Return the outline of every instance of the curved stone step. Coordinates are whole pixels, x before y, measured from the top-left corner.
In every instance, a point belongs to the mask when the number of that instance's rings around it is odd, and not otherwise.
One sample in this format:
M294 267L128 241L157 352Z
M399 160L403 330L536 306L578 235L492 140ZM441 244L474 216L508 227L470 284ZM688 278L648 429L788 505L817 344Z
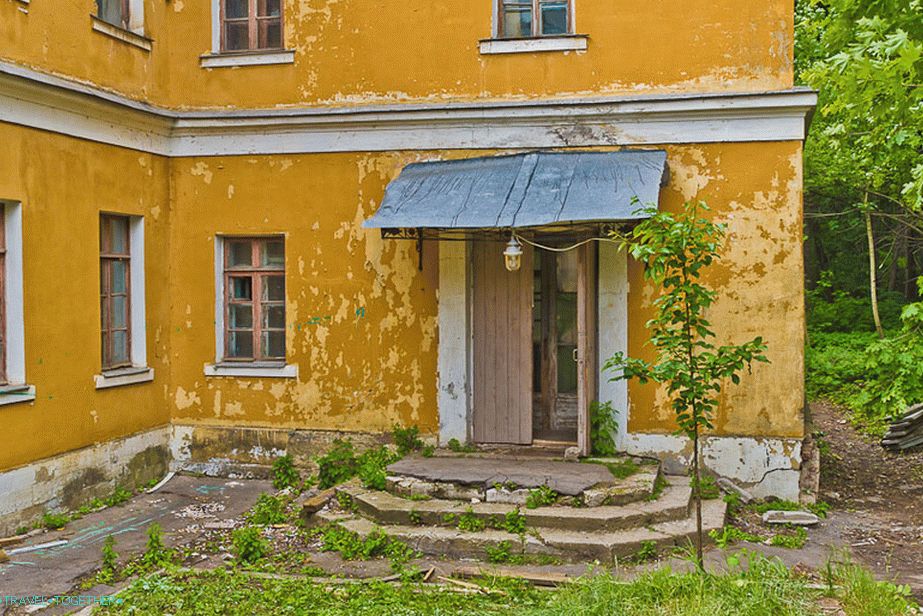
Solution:
M466 503L454 500L410 500L379 491L372 491L353 485L339 487L338 491L349 495L361 514L380 524L443 526L456 526L458 516L468 513L490 526L497 526L508 512L518 509L525 518L527 528L538 527L561 530L582 531L617 531L686 518L689 510L691 490L687 485L667 485L658 499L618 506L578 507L559 506L531 509L503 503ZM675 477L673 482L689 482L686 478Z
M432 526L378 525L363 517L324 512L318 514L322 520L338 523L363 537L379 529L426 555L484 559L488 548L497 548L504 545L514 554L546 555L570 561L585 561L596 560L607 563L633 555L647 545L653 545L659 551L685 546L694 541L695 520L692 514L680 520L655 524L647 527L609 532L587 532L531 527L523 537L502 531L490 529L478 532L464 532L454 528ZM724 526L727 506L721 499L703 502L703 525L707 540L707 532Z

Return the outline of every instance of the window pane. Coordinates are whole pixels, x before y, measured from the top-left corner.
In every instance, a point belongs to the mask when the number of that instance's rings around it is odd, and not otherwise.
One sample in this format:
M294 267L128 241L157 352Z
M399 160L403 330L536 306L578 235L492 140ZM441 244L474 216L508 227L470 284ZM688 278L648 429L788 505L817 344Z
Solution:
M122 363L128 361L128 337L126 331L114 331L112 334L112 352L111 363Z
M280 240L277 241L273 240L265 243L261 258L263 266L284 266L285 257L284 252L284 241Z
M514 2L505 2L503 8L503 35L507 37L528 37L532 36L532 6L530 2L526 3Z
M231 304L229 307L229 327L232 329L250 329L253 325L253 308L251 304Z
M100 280L101 294L108 294L109 286L109 268L110 260L104 260L101 262L100 275Z
M284 276L266 276L264 279L262 298L263 301L284 301L285 295Z
M230 279L231 283L231 287L230 291L232 300L244 300L249 301L253 299L252 288L252 278L248 276L246 277L233 277Z
M249 0L225 0L225 19L247 18L249 10Z
M259 24L259 38L258 47L262 49L270 49L281 48L282 44L281 27L281 22L276 20L261 20Z
M110 240L109 249L112 254L129 254L127 233L128 227L128 220L123 217L109 217L109 224Z
M97 0L97 16L101 19L116 26L122 26L124 21L127 21L122 14L122 0Z
M128 319L127 315L128 304L127 297L122 295L112 297L112 310L110 327L115 328L126 328Z
M263 17L277 17L281 16L281 0L259 0L258 5L258 16Z
M249 27L247 21L241 22L227 22L225 26L225 49L233 51L236 50L245 50L249 49Z
M577 390L577 365L573 358L575 346L558 346L558 353L557 362L558 381L557 385L559 393L575 393Z
M262 327L265 329L285 329L285 309L283 305L276 305L263 305L262 310Z
M252 332L229 332L229 341L228 356L232 358L253 358L253 337Z
M252 266L252 245L250 241L228 241L228 267Z
M109 292L114 293L125 293L127 290L127 262L120 260L110 260L111 280L111 284Z
M543 3L541 8L542 14L542 35L554 35L565 34L568 32L567 19L567 1L563 2L549 2Z
M285 356L285 331L278 332L262 332L262 356L269 358L281 358Z

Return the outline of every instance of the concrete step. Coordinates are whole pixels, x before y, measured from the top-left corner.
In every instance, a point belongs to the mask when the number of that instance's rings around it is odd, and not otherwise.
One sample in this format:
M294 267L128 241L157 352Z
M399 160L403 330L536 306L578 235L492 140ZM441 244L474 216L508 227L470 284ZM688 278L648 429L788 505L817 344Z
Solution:
M685 518L689 511L691 492L687 477L672 477L657 500L637 502L620 506L577 507L565 506L554 506L532 509L504 503L467 503L454 500L435 499L429 500L410 500L385 492L368 490L355 485L341 486L338 491L349 495L361 514L382 525L395 525L456 526L458 516L468 513L490 526L497 526L508 512L518 509L525 518L527 528L538 527L550 529L576 531L615 531L641 527Z
M408 457L389 466L385 489L394 495L406 497L428 497L437 499L470 502L474 499L484 502L525 505L531 491L545 486L557 493L563 501L589 507L620 505L647 500L655 492L661 467L657 461L643 461L636 463L627 457L600 459L600 463L586 462L582 463L553 460L513 458L449 458L445 457L427 458ZM631 474L617 477L612 474L609 466Z
M658 523L645 527L625 530L588 532L540 527L529 528L523 537L498 530L490 529L478 532L464 532L457 529L437 526L381 525L358 515L327 512L317 514L322 521L338 523L363 537L380 528L390 536L400 540L424 554L447 557L484 559L487 555L487 548L496 548L504 544L508 545L512 553L553 556L566 561L598 561L608 563L634 555L646 544L652 544L660 551L685 546L694 541L695 519L692 513L679 520ZM724 526L727 506L721 499L703 502L703 525L707 541L707 532Z

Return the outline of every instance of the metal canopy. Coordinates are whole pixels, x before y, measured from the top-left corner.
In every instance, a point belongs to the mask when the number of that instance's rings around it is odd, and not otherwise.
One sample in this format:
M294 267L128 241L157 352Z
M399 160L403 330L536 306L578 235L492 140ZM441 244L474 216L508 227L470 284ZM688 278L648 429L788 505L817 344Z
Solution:
M644 216L635 212L642 207L657 204L660 189L667 181L666 152L648 151L536 153L410 164L388 185L383 202L377 213L362 225L366 228L393 229L475 229L540 227L592 222L636 221Z

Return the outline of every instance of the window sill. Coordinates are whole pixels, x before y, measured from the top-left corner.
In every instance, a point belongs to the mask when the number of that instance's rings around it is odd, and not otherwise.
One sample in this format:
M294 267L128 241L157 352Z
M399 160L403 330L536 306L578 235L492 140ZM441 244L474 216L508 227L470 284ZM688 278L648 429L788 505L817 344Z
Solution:
M222 53L208 54L200 56L200 63L202 68L215 68L270 65L289 64L294 63L295 50L286 50L267 50L247 52Z
M267 378L298 378L298 364L251 363L218 363L218 364L205 364L204 375L210 377L244 377Z
M0 406L25 402L32 402L36 399L35 387L31 385L5 385L0 387Z
M149 52L152 50L152 40L137 33L127 30L103 20L96 16L91 14L92 25L92 29L96 32L106 35L133 46Z
M144 383L153 381L154 377L154 370L146 367L130 367L106 371L94 376L95 384L96 389L104 389L116 387Z
M564 36L556 36L529 38L505 39L488 39L480 41L480 53L484 55L522 53L562 51L585 51L588 47L588 35L566 35Z

